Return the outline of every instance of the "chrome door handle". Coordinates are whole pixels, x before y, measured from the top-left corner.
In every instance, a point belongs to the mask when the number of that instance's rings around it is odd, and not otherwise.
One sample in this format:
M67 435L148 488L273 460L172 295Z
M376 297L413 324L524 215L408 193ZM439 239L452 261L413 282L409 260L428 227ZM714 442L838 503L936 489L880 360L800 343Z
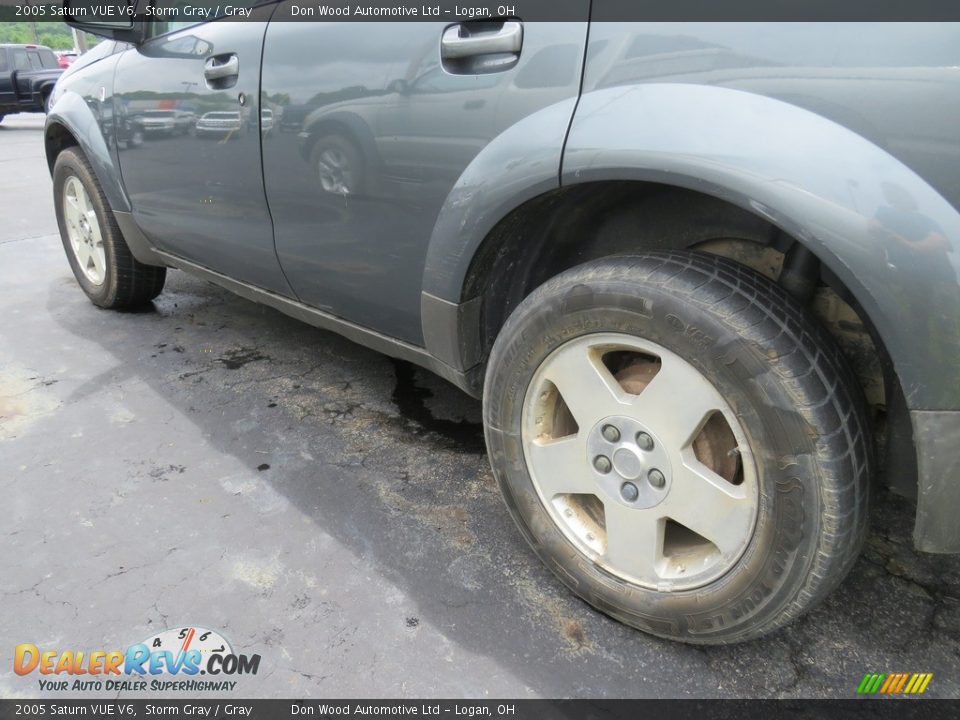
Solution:
M207 80L221 80L227 78L234 77L239 74L239 58L235 55L230 55L225 59L221 56L210 57L206 62L204 69L204 75Z
M469 35L469 26L465 24L454 25L444 31L441 42L442 56L448 59L455 59L481 55L504 53L519 53L522 47L523 31L522 22L510 20L503 23L502 27L493 32L487 32L474 35Z

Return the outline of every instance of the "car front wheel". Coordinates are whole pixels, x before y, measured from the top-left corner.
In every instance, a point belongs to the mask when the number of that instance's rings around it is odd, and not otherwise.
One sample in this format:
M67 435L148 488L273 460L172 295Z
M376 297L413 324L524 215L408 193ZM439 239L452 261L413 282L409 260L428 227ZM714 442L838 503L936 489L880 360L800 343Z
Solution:
M605 613L655 635L695 643L733 643L757 637L784 625L819 601L842 580L859 553L866 530L871 448L860 390L831 337L781 288L753 271L721 258L693 253L656 253L606 259L569 270L536 290L511 315L495 343L489 362L484 394L484 418L492 466L513 517L538 555L574 592Z
M141 264L133 256L122 235L100 186L87 160L78 148L72 147L61 152L56 160L53 177L55 210L62 240L67 257L77 281L92 302L102 307L117 309L133 307L150 301L160 293L165 282L166 268Z

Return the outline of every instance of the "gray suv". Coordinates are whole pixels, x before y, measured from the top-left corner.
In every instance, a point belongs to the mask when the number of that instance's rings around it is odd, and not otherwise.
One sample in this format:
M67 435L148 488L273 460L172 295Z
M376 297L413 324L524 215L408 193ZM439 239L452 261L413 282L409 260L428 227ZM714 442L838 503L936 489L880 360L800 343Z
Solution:
M78 283L97 306L119 309L150 302L162 290L168 267L183 270L310 323L435 372L482 401L487 448L508 508L531 547L570 590L612 617L655 635L695 643L731 643L758 637L795 619L838 585L858 556L868 527L871 489L883 484L918 500L914 543L925 552L960 552L960 282L960 27L956 24L603 22L604 0L568 0L563 23L508 17L456 22L291 22L291 2L253 2L248 21L73 23L108 37L66 71L55 90L44 136L62 242ZM156 114L188 119L181 132L143 134L138 144L125 141L122 128Z

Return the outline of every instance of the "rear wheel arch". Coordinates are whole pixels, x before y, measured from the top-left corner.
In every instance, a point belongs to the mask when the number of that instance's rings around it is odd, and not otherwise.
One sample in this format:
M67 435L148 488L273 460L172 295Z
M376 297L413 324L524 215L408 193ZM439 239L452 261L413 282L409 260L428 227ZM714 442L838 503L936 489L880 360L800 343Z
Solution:
M549 279L579 264L615 255L658 250L697 250L729 258L776 280L785 254L795 243L810 249L821 263L815 313L841 345L871 405L879 448L890 450L890 460L881 465L887 474L886 482L902 494L915 495L917 475L912 426L905 397L887 345L867 311L858 303L857 293L830 269L836 258L827 258L803 239L806 233L788 221L778 224L725 198L677 185L631 181L606 181L567 186L541 195L517 207L490 231L472 258L459 301L479 304L477 311L463 316L463 322L474 322L480 327L460 327L461 335L476 338L476 355L484 366L495 339L510 314L529 294Z
M470 260L458 301L462 303L479 297L482 309L481 344L487 352L512 309L543 282L576 265L607 256L655 250L691 250L715 243L705 251L754 266L731 249L714 244L721 240L739 241L769 248L782 256L795 242L809 249L823 265L822 279L847 302L857 303L865 290L842 280L832 269L839 261L809 241L809 235L801 225L767 211L765 216L732 200L717 188L714 193L691 189L687 185L629 180L587 182L555 189L522 203L503 218L487 233ZM753 267L776 279L771 269Z

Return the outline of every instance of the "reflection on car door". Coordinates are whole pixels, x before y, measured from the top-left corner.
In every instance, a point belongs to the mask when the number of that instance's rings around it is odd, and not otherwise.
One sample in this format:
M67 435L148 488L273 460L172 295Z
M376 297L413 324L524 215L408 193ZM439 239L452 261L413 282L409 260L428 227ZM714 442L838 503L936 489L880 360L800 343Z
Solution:
M160 249L254 285L286 295L292 294L277 261L262 179L260 151L259 73L263 39L271 7L254 9L254 21L240 22L216 21L176 29L126 52L118 63L115 82L115 110L131 134L144 140L119 149L120 167L138 224Z
M264 106L273 112L278 132L263 145L265 182L281 265L301 300L350 321L421 345L420 300L423 265L431 233L445 199L469 163L500 133L536 110L576 96L586 31L587 2L583 2L583 22L524 23L522 50L490 74L439 66L441 39L451 23L403 22L319 23L271 22L265 41L262 88ZM514 85L531 59L547 47L556 47L555 55L564 77L551 76L549 86L518 90ZM282 3L274 18L289 14L289 3ZM494 32L504 24L495 22L482 27ZM558 129L557 144L560 148L565 125ZM528 85L537 86L537 79L527 77Z

